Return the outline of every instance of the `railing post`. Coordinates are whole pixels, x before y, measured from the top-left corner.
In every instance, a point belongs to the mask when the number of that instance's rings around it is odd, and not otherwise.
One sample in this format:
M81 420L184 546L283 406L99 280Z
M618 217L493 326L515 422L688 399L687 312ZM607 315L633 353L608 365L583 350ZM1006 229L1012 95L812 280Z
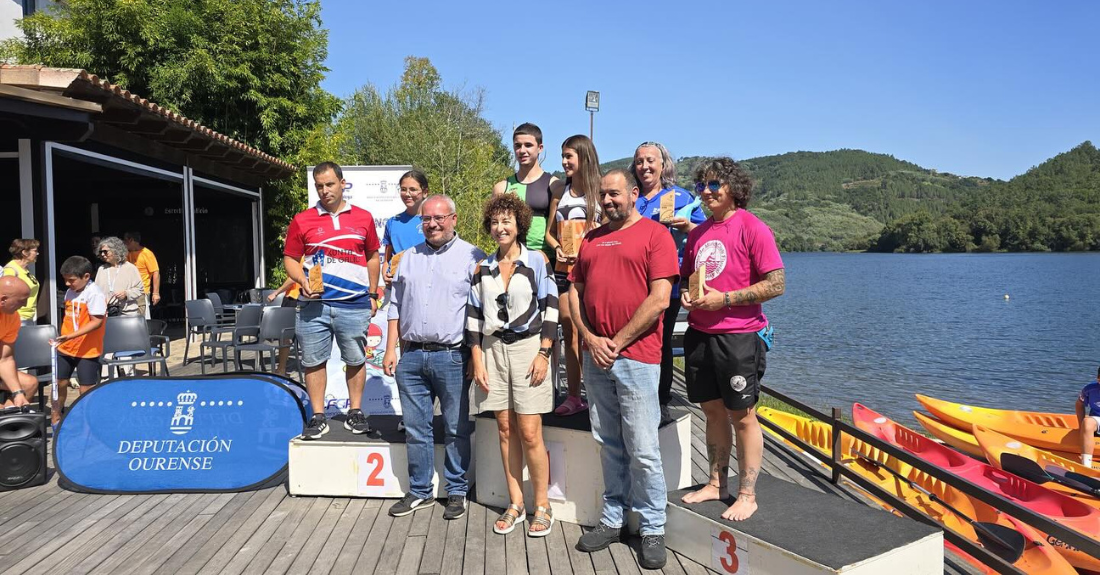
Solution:
M838 485L841 478L841 431L838 426L841 416L841 409L834 407L831 410L832 417L830 422L832 429L832 451L831 458L832 462L831 471L831 482Z

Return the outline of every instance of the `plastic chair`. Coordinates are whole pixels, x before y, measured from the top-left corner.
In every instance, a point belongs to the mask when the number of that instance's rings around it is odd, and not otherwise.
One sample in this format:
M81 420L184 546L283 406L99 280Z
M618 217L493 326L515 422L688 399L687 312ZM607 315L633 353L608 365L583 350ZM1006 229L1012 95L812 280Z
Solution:
M223 372L228 372L228 349L240 344L259 342L260 325L264 309L264 305L250 304L243 307L237 316L236 323L232 332L230 339L223 341L219 339L211 341L204 341L200 345L201 372L206 375L205 351L208 347L211 351L212 366L217 360L217 350L222 349ZM245 338L251 338L251 341L245 341Z
M25 369L37 378L39 387L38 396L38 401L41 412L45 413L46 407L46 401L43 389L52 382L50 341L58 336L56 330L53 325L34 325L21 327L16 341L13 346L13 353L15 357L17 369Z
M225 305L219 295L215 292L207 292L207 298L211 303L215 311L216 317L221 321L229 320L233 318L238 308L234 306Z
M237 370L241 370L241 353L249 351L255 352L257 370L263 370L263 353L271 352L271 371L275 371L278 351L285 348L295 351L297 361L300 380L304 381L298 350L298 343L295 332L296 312L293 308L271 307L266 307L263 312L258 334L258 341L254 343L233 345Z
M264 300L265 305L273 307L281 307L285 297L285 293L281 293L272 301L267 303L266 296Z
M191 335L199 335L202 341L206 341L211 337L218 340L221 333L230 333L233 329L233 323L219 321L215 313L212 302L207 299L189 300L185 302L185 308L188 325L185 342L185 353L182 364L186 365L188 358Z
M156 375L155 364L160 364L166 376L170 375L167 365L167 358L157 349L153 350L144 317L138 316L107 317L104 336L101 362L117 377L119 367L124 366L147 364L151 374ZM106 354L112 354L113 359L107 359Z
M165 333L167 329L167 322L163 320L151 319L146 320L147 329L150 335L150 342L151 346L159 348L165 357L170 357L171 353L170 339Z

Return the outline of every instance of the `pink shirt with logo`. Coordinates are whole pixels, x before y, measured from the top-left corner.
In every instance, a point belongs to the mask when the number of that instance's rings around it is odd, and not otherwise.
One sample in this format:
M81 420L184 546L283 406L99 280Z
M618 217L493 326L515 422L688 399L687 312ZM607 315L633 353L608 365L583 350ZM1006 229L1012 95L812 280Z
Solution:
M706 268L705 282L709 289L725 292L739 290L761 281L767 273L784 267L771 229L756 216L739 208L733 215L723 222L717 222L711 217L690 232L685 248L680 272L686 287L688 277L698 269ZM696 309L690 312L688 318L689 326L705 333L750 333L758 331L768 324L760 304L708 311Z

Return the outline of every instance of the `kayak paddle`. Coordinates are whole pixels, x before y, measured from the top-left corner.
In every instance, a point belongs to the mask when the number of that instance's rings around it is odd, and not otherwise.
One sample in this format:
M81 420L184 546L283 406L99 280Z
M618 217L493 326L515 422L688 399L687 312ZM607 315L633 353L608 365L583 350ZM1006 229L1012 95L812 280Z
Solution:
M950 511L958 517L968 522L973 528L981 544L989 551L1009 563L1014 563L1022 556L1026 541L1023 535L1017 530L998 524L973 520L935 494L917 484L890 467L866 456L861 453L853 452L858 458L885 470L908 484L908 486L924 494Z
M1057 465L1049 464L1044 468L1047 472L1056 477L1062 477L1066 479L1076 481L1093 490L1100 490L1100 480L1080 473L1069 471Z
M1088 495L1100 496L1100 490L1094 490L1087 485L1075 480L1050 474L1034 461L1017 454L1009 453L1002 453L1000 459L1002 469L1038 484L1043 484L1052 481L1082 492Z

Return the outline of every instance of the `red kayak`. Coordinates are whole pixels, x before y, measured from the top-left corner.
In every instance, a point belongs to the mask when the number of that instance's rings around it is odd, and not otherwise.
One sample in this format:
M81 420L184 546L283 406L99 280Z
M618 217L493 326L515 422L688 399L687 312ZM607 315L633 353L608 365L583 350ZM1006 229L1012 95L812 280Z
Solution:
M853 406L853 421L858 428L907 451L980 487L1049 518L1092 538L1100 540L1100 510L972 458L944 446L889 419L856 402ZM1075 567L1096 571L1100 570L1100 560L1065 544L1056 538L1044 534L1048 542Z

